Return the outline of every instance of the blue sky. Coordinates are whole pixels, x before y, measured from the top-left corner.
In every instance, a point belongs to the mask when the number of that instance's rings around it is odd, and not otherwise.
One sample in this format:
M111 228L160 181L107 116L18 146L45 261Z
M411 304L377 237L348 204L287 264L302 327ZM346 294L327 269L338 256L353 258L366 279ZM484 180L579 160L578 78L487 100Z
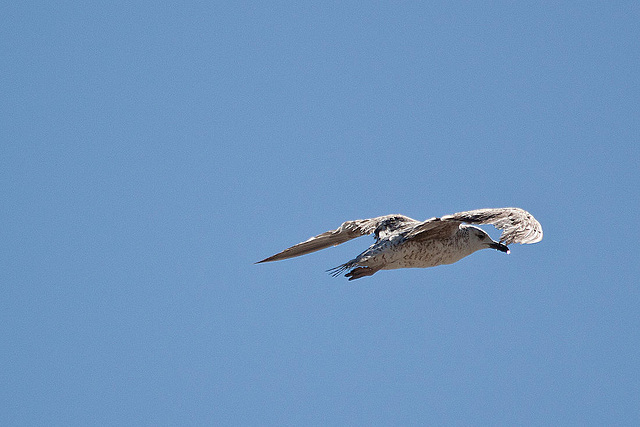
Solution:
M137 3L9 2L0 6L1 98L0 153L0 425L374 425L437 424L638 425L640 421L640 307L638 233L640 165L640 8L636 2L494 3L235 2ZM304 257L259 266L252 263L348 220L399 212L420 220L472 208L514 206L530 210L543 225L546 238L537 245L513 245L511 255L485 250L447 267L385 271L351 283L324 272L350 259L373 242L368 236Z

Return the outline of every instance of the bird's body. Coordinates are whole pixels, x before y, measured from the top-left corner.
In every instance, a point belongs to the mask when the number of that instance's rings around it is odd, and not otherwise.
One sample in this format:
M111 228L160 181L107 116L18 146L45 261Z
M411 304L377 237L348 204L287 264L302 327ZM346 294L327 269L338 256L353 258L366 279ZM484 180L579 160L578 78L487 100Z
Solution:
M342 224L340 228L320 234L259 262L267 262L294 257L339 244L356 237L367 234L374 234L376 242L355 258L329 271L336 275L346 272L345 276L351 280L371 275L382 269L413 268L424 268L453 263L481 249L491 248L510 253L506 244L515 243L534 243L542 240L542 228L532 215L520 208L502 208L500 209L479 209L426 220L421 222L402 215L390 215L363 220L349 221ZM483 229L463 223L492 224L504 231L499 242L494 242Z

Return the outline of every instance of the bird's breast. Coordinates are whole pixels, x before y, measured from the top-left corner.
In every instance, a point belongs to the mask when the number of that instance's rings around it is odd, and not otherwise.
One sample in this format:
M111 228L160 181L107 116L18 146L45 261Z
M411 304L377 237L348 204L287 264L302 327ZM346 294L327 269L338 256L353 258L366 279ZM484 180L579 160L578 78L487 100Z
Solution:
M412 241L405 241L400 244L389 247L381 253L384 262L383 269L409 268L424 268L453 263L469 255L474 251L469 251L464 243L453 239L439 240L432 239L418 242Z

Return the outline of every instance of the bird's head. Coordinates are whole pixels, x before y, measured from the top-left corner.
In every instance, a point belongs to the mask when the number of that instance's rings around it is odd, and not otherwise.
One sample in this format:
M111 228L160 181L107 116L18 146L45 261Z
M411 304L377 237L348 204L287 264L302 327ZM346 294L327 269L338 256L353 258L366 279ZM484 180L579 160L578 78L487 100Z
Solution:
M469 233L469 238L471 243L479 249L484 249L489 248L498 250L509 254L510 252L509 248L505 245L496 241L492 240L490 236L483 230L477 227L473 226L467 226Z

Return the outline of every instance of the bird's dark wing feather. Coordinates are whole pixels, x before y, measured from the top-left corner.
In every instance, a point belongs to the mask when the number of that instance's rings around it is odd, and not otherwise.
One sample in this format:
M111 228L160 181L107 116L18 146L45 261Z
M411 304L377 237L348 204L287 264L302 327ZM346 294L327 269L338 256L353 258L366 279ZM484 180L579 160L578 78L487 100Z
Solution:
M328 231L313 237L305 241L286 249L279 253L257 262L260 263L286 259L317 251L331 246L335 246L357 237L370 234L375 234L376 239L384 238L390 233L399 229L418 222L418 221L402 215L387 215L374 218L350 221L346 221L337 229Z
M529 244L538 242L542 240L543 234L542 228L539 222L528 212L519 208L498 208L496 209L480 209L457 213L452 215L443 216L441 221L457 221L474 224L491 224L502 231L500 242L506 244L516 243Z
M416 225L413 229L408 232L404 237L408 240L421 241L429 239L446 239L451 237L458 229L461 222L453 220L445 221L441 218L434 217Z

